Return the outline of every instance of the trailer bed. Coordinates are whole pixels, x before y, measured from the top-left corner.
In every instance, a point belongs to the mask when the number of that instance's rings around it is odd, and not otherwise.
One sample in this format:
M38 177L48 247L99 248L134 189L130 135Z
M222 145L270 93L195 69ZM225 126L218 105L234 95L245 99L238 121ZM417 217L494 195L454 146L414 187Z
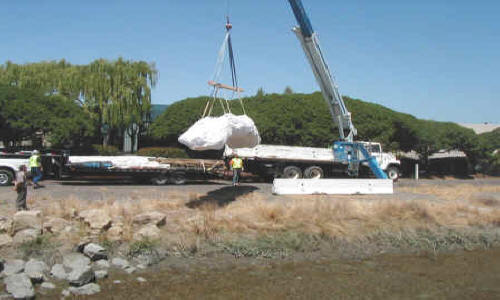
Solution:
M66 175L75 176L100 176L104 175L115 176L123 176L136 177L137 179L146 178L155 179L176 176L183 176L190 179L199 178L206 178L223 176L225 168L224 161L218 160L190 159L167 158L155 157L123 156L70 156L65 167Z
M295 146L269 145L259 145L253 148L238 148L236 149L226 148L225 152L225 156L228 157L234 156L235 154L242 158L260 160L270 160L295 161L332 163L334 160L333 150L328 148L301 147Z

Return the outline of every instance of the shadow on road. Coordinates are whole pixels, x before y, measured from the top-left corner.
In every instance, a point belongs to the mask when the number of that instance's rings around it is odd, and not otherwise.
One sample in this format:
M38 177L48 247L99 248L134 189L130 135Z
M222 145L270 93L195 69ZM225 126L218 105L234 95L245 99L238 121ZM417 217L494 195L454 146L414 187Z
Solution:
M190 208L197 208L203 205L209 204L213 204L219 207L222 207L234 201L239 197L253 192L254 191L259 189L258 187L247 185L243 186L235 186L237 187L229 186L223 187L213 191L208 192L207 194L195 200L189 202L185 205Z

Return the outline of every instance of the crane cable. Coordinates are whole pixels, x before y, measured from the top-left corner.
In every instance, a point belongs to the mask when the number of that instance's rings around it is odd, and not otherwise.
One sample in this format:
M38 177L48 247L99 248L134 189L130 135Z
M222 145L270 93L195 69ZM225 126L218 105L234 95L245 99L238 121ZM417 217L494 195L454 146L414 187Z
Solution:
M208 100L204 110L203 117L211 115L213 108L214 104L218 99L224 113L230 112L229 105L226 99L226 103L224 104L221 98L222 97L218 97L220 89L216 86L214 86L211 92L211 94ZM225 52L227 47L227 43L229 36L229 32L226 32L226 34L222 44L218 52L218 56L217 58L216 65L212 79L213 82L219 82L219 81L224 64Z
M230 68L231 70L232 84L235 88L236 86L236 92L241 106L244 114L246 115L245 107L244 106L238 87L239 87L238 82L235 62L233 48L232 43L231 36L229 33L228 40L228 49ZM232 25L229 20L229 16L226 16L226 22L227 20L226 27L228 34L232 27ZM233 91L232 96L233 99L234 95L235 91Z
M232 25L229 20L228 14L226 17L226 32L225 37L219 50L214 73L212 77L212 82L219 82L222 70L224 66L225 56L226 49L227 49L232 81L232 86L236 88L231 95L231 99L233 99L236 93L244 114L246 115L246 111L239 90L233 49L230 30L232 29ZM219 96L220 88L216 86L214 86L211 93L209 100L208 100L203 113L203 117L211 115L215 101L219 100L224 113L231 113L230 104L226 97ZM228 1L227 3L227 11L228 9Z

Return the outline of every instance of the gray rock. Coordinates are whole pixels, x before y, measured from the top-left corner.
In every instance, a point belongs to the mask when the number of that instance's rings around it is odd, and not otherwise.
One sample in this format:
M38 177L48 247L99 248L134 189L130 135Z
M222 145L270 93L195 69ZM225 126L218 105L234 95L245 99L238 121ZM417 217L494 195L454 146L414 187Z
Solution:
M134 233L133 238L133 239L138 241L145 240L156 240L160 239L161 233L161 231L156 225L152 224L147 224L142 227L136 232Z
M99 245L94 243L90 243L85 246L84 245L83 253L93 261L104 259L108 258L107 250Z
M111 266L110 265L109 261L102 259L101 260L97 260L94 264L95 268L98 269L107 269Z
M108 229L107 234L107 239L110 241L119 241L123 239L123 237L124 225L119 223L117 224L113 223L111 227Z
M41 284L41 288L48 289L55 289L56 287L56 285L50 282L45 282Z
M3 272L5 276L9 276L11 275L20 273L24 271L25 263L23 260L16 259L14 260L9 260L4 264L4 268Z
M145 278L141 277L137 277L137 281L142 282L147 282L147 280Z
M45 277L45 273L47 273L49 268L48 267L43 261L36 260L34 259L30 259L25 265L24 270L25 274L31 279L32 283L39 283L43 282Z
M84 267L89 265L91 260L87 257L79 253L72 253L65 255L63 258L63 265L68 268L72 269Z
M19 231L14 235L13 239L13 243L17 245L30 242L35 240L41 235L41 231L37 229L33 229L29 228L31 229L24 229Z
M0 247L8 246L8 245L12 244L13 240L11 236L9 234L5 233L1 233L0 236Z
M133 260L135 263L147 266L151 266L160 262L161 258L159 254L154 250L149 252L151 253L142 253L134 257Z
M11 233L12 229L13 223L12 219L5 217L1 216L0 219L0 233Z
M148 266L141 264L139 264L135 266L139 269L146 269L147 267Z
M166 221L166 215L160 212L154 211L150 212L147 212L137 215L133 217L133 224L144 225L148 224L152 224L157 226L161 226L165 225Z
M120 284L121 282L121 280L114 280L113 283L116 284Z
M84 222L86 224L92 229L97 229L95 230L103 231L107 230L111 226L112 222L111 218L109 216L104 210L96 209L88 209L90 210L86 210L79 213L79 216Z
M111 262L112 266L122 269L124 269L130 266L130 263L126 260L122 258L113 258Z
M132 266L129 266L124 269L126 273L127 272L129 274L131 274L135 272L136 270L136 268Z
M4 280L6 287L7 292L11 294L14 298L19 299L33 299L35 296L35 291L33 287L32 283L29 277L25 274L12 274L14 275L7 276Z
M12 233L13 235L20 231L27 229L33 229L41 234L42 228L42 221L41 212L33 210L34 211L20 211L14 214L13 218Z
M62 280L66 280L68 276L68 275L62 264L56 264L52 266L50 273L51 276L57 279Z
M43 228L44 232L57 233L61 232L71 225L71 223L64 219L60 218L51 218L49 219L43 223Z
M69 291L73 294L76 295L92 295L100 292L101 290L99 285L95 283L90 283L83 286L77 287L69 287Z
M100 279L107 278L108 276L108 271L106 270L97 270L96 272L95 270L95 275L96 279Z
M84 266L82 267L73 269L68 275L67 281L68 280L70 285L73 286L77 286L77 287L85 285L91 282L95 281L95 274L93 270L92 270L90 266Z
M75 249L76 252L83 253L84 247L88 244L92 242L92 239L88 236L86 236L82 238L76 246Z
M61 293L63 297L69 297L71 294L69 290L67 289L63 289Z

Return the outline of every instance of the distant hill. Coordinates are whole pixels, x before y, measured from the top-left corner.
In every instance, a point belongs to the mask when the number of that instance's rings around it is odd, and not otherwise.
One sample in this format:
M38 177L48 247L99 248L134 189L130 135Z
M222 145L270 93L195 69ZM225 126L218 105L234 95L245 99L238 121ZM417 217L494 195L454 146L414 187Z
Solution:
M151 119L154 121L156 119L167 109L169 105L157 104L152 104L151 107Z
M475 155L477 151L478 138L474 131L450 122L440 122L418 119L411 115L398 112L380 105L348 97L344 97L347 106L352 115L353 122L358 130L357 140L378 141L382 143L387 150L400 150L407 151L412 149L427 154L440 149L453 148L460 149L469 155ZM331 145L332 141L338 140L338 131L331 118L327 105L323 99L321 93L317 92L312 94L272 94L250 97L243 99L247 114L255 121L262 138L262 143L306 146L325 147ZM155 122L152 127L152 134L166 144L173 145L177 143L177 137L196 121L200 118L209 97L198 97L185 99L171 104ZM232 100L230 106L234 114L242 114L242 108L237 100ZM214 115L219 115L223 112L220 105L216 104L214 108Z

